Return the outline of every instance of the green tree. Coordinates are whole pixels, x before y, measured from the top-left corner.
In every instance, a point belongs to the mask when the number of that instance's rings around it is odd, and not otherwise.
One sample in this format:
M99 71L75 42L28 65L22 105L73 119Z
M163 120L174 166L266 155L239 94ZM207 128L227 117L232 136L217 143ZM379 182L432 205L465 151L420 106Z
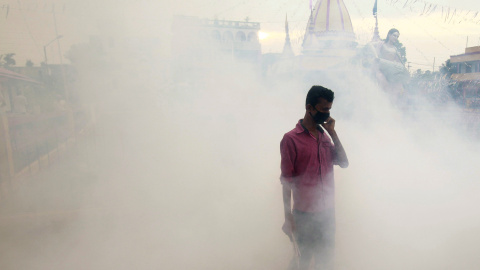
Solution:
M16 62L14 58L13 58L15 55L15 53L8 53L6 54L0 55L0 65L6 68L17 65L16 64Z
M425 71L419 69L414 72L413 71L409 85L410 92L422 95L428 99L432 103L438 105L447 103L452 101L452 94L449 87L449 82L443 74L439 71L433 72L429 70Z
M461 102L463 95L462 91L459 88L457 83L451 79L452 75L456 73L457 73L457 67L451 63L450 59L448 59L440 68L440 72L445 80L447 80L448 84L448 91L452 98L458 102Z
M448 59L440 68L440 73L446 77L446 78L450 79L450 78L452 74L456 73L456 66L451 63L450 59Z
M33 67L34 65L34 63L29 59L28 58L25 64L25 66L29 67Z

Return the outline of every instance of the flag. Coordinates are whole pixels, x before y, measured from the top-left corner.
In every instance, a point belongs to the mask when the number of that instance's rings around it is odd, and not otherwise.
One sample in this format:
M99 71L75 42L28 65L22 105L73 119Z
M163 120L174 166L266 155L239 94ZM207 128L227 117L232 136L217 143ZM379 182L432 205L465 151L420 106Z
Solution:
M373 9L373 15L376 16L377 14L377 0L375 0L375 3Z

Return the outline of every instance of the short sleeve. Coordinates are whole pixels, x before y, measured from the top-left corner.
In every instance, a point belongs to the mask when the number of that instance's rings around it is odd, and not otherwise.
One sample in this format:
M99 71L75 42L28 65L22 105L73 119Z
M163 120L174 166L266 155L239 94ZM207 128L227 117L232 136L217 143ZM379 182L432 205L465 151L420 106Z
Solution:
M281 174L280 179L283 184L289 184L293 182L293 177L295 172L294 168L295 168L294 164L296 159L296 149L294 144L293 139L285 134L280 144L281 162Z

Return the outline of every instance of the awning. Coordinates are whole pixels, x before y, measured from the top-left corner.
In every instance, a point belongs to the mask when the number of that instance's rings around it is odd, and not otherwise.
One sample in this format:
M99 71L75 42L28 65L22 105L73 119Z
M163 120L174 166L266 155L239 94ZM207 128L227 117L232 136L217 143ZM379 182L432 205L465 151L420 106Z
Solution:
M1 68L0 66L0 81L4 81L6 79L10 79L23 81L38 84L42 84L42 83L35 80L22 74L17 73L4 68Z
M461 82L466 81L480 81L480 73L476 72L478 73L468 73L456 74L452 74L451 78L452 80Z

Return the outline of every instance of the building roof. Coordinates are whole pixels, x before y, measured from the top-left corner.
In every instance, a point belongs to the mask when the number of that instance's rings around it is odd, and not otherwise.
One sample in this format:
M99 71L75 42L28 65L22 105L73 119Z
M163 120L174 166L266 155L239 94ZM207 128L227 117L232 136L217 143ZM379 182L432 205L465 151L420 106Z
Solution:
M351 37L355 39L352 23L347 9L343 1L344 0L317 0L314 9L313 9L308 22L306 34L314 34L318 36L326 35L329 36L340 33Z
M315 7L311 12L303 42L303 54L332 54L332 52L328 52L325 50L340 49L346 49L350 51L354 50L356 44L351 19L343 0L317 0Z
M29 82L38 84L42 84L41 83L33 79L22 74L11 71L7 69L3 68L0 67L0 81L5 80L11 79Z
M480 46L475 46L477 47L469 47L465 49L465 54L455 55L450 56L450 59L451 63L467 62L472 61L476 61L480 60Z

